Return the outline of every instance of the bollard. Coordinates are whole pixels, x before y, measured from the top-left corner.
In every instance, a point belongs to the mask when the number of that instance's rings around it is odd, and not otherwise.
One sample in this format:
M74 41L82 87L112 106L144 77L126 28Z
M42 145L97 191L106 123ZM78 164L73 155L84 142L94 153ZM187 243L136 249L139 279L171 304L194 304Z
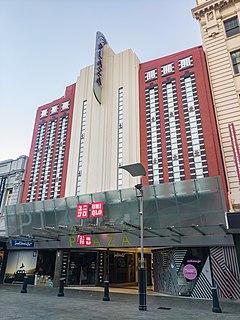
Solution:
M22 288L21 293L27 293L27 291L28 277L26 276L25 275Z
M109 281L104 281L104 294L103 301L109 301L110 300L109 293Z
M57 296L60 297L64 296L64 286L65 278L60 278L60 281L59 292Z
M213 287L212 289L212 293L213 305L212 312L217 313L222 313L222 311L219 305L219 301L217 293L217 291L216 287Z
M144 311L148 310L147 309L146 299L147 297L147 284L146 273L146 269L144 268L139 268L139 303L139 310Z

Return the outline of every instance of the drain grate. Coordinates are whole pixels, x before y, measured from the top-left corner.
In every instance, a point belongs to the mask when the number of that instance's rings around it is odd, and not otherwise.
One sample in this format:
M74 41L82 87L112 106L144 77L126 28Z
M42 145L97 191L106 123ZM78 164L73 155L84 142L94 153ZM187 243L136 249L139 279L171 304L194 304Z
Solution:
M158 307L158 309L165 310L171 310L171 308L169 307Z

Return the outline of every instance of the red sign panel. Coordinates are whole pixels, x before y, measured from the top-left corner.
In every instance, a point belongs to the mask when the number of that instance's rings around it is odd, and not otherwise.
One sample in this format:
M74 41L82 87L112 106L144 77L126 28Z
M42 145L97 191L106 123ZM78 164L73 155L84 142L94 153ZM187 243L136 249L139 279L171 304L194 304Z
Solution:
M90 213L90 217L93 218L97 218L103 216L104 210L103 212L104 204L103 202L95 202L91 204Z
M78 235L77 238L77 243L82 246L91 246L92 244L92 236L86 235Z
M86 204L78 204L76 210L76 218L82 218L80 219L88 218L88 206L90 205Z

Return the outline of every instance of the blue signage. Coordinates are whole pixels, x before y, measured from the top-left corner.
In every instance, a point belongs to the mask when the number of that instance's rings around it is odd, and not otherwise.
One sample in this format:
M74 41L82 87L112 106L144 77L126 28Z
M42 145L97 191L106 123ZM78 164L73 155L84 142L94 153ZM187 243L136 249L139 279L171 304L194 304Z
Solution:
M14 247L34 247L34 242L30 241L15 240L11 240L11 245Z

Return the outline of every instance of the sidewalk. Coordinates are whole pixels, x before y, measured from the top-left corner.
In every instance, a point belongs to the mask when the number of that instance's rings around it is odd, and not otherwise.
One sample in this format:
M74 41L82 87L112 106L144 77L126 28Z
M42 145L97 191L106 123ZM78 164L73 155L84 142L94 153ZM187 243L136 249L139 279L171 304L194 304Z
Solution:
M103 291L97 291L90 287L79 290L75 288L66 288L64 291L64 297L58 297L58 288L35 286L28 285L28 293L20 293L22 285L0 285L0 320L18 320L22 319L27 320L41 320L45 319L50 320L74 320L78 319L85 320L96 319L103 320L116 320L120 319L129 320L139 319L160 320L197 320L220 319L225 320L240 319L240 303L235 301L231 302L220 302L220 306L222 310L222 314L212 313L212 301L180 297L164 296L152 294L147 296L147 311L138 311L138 295L135 290L135 294L129 293L118 293L114 290L110 288L110 301L103 301Z

